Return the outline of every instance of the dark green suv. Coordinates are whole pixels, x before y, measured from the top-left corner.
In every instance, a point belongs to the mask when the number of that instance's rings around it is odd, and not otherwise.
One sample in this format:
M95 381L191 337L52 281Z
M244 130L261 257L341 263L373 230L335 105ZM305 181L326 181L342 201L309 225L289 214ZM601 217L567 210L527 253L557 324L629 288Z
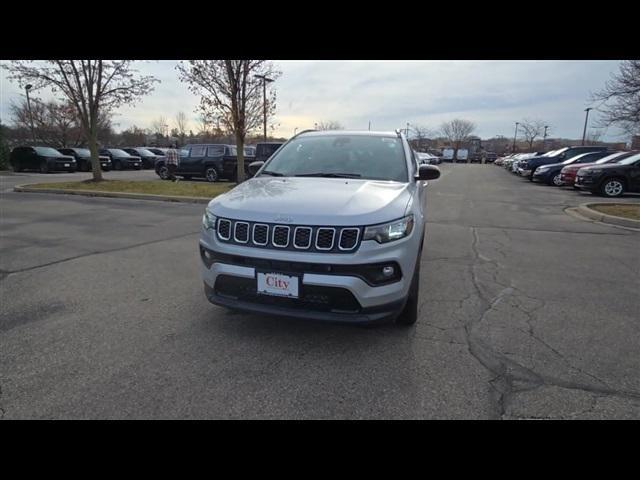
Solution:
M14 171L19 172L25 170L36 170L42 173L47 173L55 171L64 171L75 172L77 169L77 163L74 156L64 155L55 149L50 147L43 147L21 146L13 149L10 155L10 163Z

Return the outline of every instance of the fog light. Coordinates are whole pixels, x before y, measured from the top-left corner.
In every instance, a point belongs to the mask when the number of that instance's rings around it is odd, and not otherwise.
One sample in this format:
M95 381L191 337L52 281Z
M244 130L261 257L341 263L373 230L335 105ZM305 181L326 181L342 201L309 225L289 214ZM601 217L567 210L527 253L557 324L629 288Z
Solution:
M394 266L385 266L384 268L383 266L382 272L385 277L390 277L394 275L395 271L393 267Z

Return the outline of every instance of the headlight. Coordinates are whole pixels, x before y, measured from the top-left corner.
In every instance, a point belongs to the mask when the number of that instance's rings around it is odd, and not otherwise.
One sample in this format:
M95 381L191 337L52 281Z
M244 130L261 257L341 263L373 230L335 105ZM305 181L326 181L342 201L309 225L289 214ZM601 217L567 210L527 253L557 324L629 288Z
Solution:
M207 210L209 209L205 209L205 212L202 219L203 227L208 230L209 229L214 230L215 228L216 221L216 217Z
M414 218L412 214L401 219L389 223L371 226L365 228L363 240L375 240L379 243L386 243L406 237L411 233L414 225Z
M538 172L543 172L549 170L549 167L540 167L538 168L537 169Z

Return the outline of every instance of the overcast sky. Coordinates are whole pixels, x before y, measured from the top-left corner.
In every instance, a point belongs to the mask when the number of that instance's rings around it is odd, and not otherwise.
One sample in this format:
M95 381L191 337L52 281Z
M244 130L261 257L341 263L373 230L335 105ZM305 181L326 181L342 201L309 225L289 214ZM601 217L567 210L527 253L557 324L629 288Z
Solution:
M512 138L516 122L528 117L543 120L552 126L550 137L581 138L589 93L602 87L611 74L618 69L618 61L274 61L283 73L275 85L277 92L277 135L289 137L295 129L313 128L314 122L331 120L340 122L347 129L367 129L371 120L372 130L389 130L405 127L407 122L436 129L442 122L456 118L470 119L477 124L476 134L484 138L500 135ZM190 129L197 132L197 114L193 112L199 101L178 78L174 61L135 62L141 72L154 75L161 80L153 92L136 105L121 108L114 120L118 131L134 125L144 128L150 127L152 121L160 116L166 117L171 127L175 126L175 114L181 110L191 118ZM8 107L11 101L19 99L21 94L17 85L6 80L6 72L0 69L0 117L3 123L11 123ZM602 139L614 141L621 139L617 130L610 128ZM597 113L591 112L590 125L597 119ZM50 98L50 94L43 92L39 95L44 99Z

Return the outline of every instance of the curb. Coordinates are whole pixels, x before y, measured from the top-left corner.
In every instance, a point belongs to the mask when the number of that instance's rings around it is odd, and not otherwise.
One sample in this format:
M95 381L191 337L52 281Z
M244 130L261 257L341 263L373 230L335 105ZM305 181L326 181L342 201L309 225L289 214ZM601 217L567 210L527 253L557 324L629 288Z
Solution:
M84 190L78 190L33 188L25 185L17 185L12 190L16 192L57 194L78 195L92 197L121 198L129 199L146 200L186 203L207 204L211 201L211 198L198 197L178 196L132 193L113 192Z
M595 221L637 229L640 229L640 221L616 216L601 213L590 208L590 206L601 205L628 205L630 204L618 203L586 203L578 206L576 210L581 215Z

